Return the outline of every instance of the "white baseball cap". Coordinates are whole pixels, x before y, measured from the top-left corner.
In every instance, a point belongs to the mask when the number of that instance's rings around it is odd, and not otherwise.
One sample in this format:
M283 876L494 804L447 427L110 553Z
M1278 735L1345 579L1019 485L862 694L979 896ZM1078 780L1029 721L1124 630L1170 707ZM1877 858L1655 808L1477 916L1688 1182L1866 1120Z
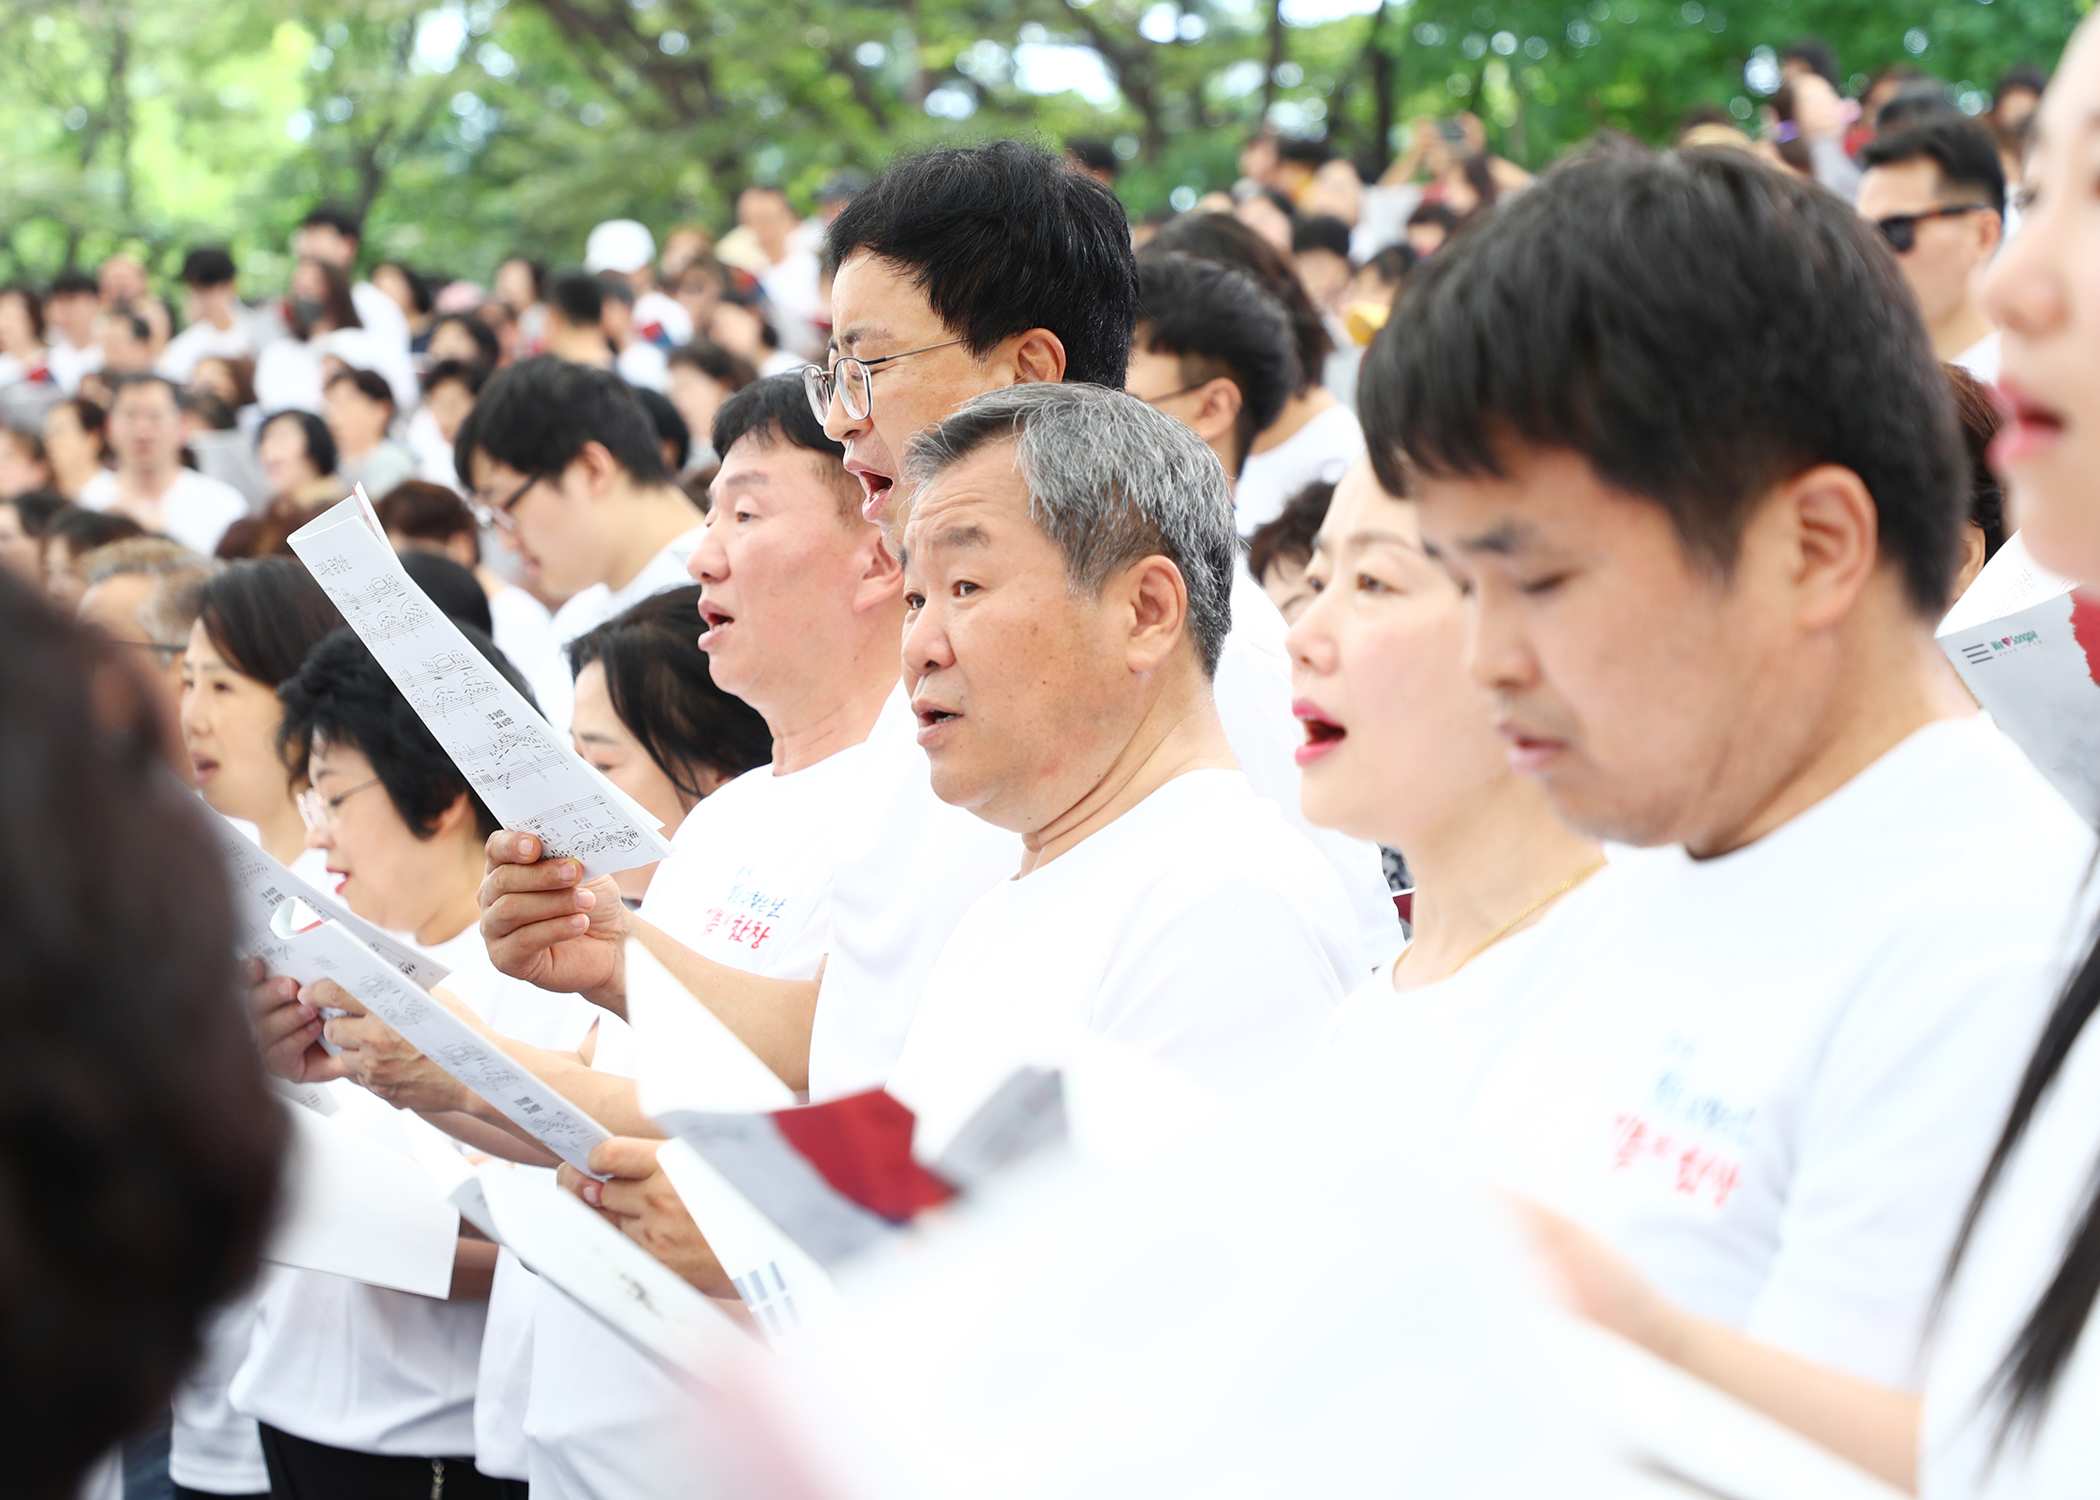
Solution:
M631 274L651 264L655 256L655 245L648 227L633 219L618 219L600 223L592 229L587 239L584 260L584 270L591 275L609 271L621 274Z

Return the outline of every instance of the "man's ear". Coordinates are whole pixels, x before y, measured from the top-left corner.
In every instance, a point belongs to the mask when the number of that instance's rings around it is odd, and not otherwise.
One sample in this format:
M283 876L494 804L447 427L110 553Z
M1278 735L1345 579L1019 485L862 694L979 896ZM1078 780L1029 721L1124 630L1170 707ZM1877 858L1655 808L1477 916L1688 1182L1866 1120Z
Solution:
M568 470L580 473L584 492L593 501L601 501L609 497L616 481L623 471L604 444L594 440L587 440L579 449Z
M462 792L437 816L434 837L443 837L451 834L464 824L471 827L476 817L470 793Z
M855 587L853 605L855 612L886 605L901 599L903 578L902 563L877 527L867 523L859 551L860 570Z
M1130 631L1126 659L1132 673L1152 671L1168 660L1188 632L1189 604L1187 585L1178 567L1167 557L1155 554L1139 560L1123 572L1120 582L1121 601L1129 613Z
M2004 234L2003 216L1995 212L1985 212L1972 215L1978 222L1977 234L1979 241L1980 261L1988 262L2001 244Z
M1035 328L1014 337L1010 357L1016 378L1015 383L1058 383L1064 381L1067 363L1066 352L1059 337L1047 329Z
M1786 584L1793 594L1795 617L1806 630L1823 630L1835 625L1851 612L1879 564L1878 509L1863 480L1853 470L1834 464L1819 464L1780 484L1751 522L1751 530L1771 529L1765 541L1776 543L1776 556Z
M1205 442L1214 446L1230 437L1240 415L1243 398L1239 388L1230 378L1218 377L1206 383L1200 391L1200 402L1189 424Z

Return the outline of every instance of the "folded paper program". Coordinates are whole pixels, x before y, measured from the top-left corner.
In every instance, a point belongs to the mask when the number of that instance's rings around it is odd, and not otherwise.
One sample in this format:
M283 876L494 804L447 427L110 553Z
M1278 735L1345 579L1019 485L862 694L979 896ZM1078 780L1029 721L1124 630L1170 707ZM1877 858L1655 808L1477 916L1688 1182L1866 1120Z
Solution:
M653 817L582 759L409 578L361 490L292 535L290 545L504 828L537 836L549 857L575 857L591 878L659 861L672 851Z

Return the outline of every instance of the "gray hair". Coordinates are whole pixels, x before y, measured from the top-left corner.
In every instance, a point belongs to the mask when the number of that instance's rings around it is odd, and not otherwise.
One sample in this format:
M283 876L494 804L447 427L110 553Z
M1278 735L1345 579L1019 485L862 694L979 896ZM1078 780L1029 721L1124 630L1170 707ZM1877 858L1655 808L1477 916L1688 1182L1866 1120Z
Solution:
M219 563L158 536L125 538L90 551L81 560L80 569L89 588L116 577L135 576L155 579L155 586L134 612L140 626L157 645L176 649L185 643L198 614L198 596L201 585L219 570Z
M1029 493L1029 516L1062 551L1071 589L1097 597L1111 574L1146 556L1164 555L1178 567L1187 588L1192 631L1205 672L1213 675L1231 625L1230 596L1238 545L1228 480L1214 452L1185 425L1124 392L1081 383L1022 383L981 395L907 445L903 479L915 490L995 442L1013 441L1018 472Z

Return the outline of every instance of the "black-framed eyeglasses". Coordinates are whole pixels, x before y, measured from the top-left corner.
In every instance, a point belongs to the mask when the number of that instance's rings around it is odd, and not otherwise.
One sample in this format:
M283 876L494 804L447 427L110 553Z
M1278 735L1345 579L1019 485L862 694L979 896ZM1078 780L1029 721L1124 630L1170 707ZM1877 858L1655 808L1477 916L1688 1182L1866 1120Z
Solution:
M902 359L963 343L960 338L869 360L848 356L838 358L829 369L813 364L804 367L802 373L806 391L813 411L820 422L827 420L834 394L850 419L857 421L866 420L872 412L872 373L875 368Z
M509 532L516 532L516 523L511 513L527 492L548 476L536 474L527 479L506 498L493 504L483 501L477 493L470 498L469 504L479 525Z
M1941 207L1912 214L1891 215L1874 221L1896 253L1906 254L1916 246L1916 225L1923 220L1962 216L1991 209L1989 205L1979 202Z

